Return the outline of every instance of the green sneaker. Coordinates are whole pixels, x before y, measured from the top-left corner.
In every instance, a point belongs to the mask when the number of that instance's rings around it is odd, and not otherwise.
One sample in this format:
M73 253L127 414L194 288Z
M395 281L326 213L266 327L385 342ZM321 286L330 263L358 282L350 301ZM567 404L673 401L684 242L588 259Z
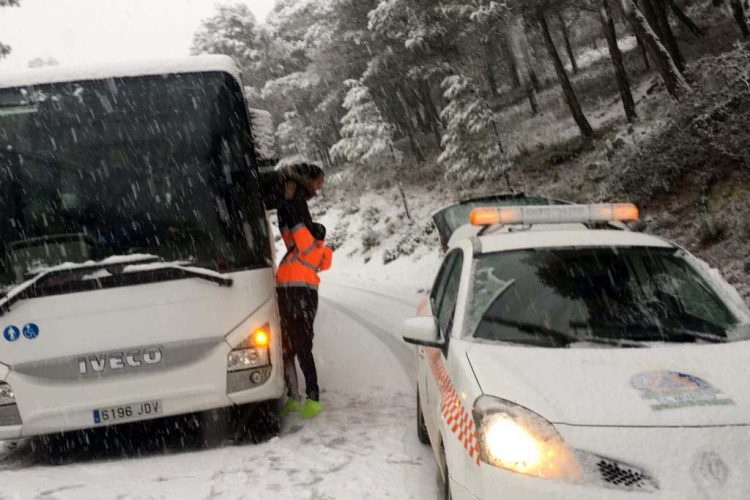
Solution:
M280 416L285 417L292 413L299 413L303 410L303 406L297 399L293 398L289 398L285 404L282 407L280 411Z
M319 414L322 410L322 404L318 401L308 399L305 404L300 413L303 419L309 419L313 418Z

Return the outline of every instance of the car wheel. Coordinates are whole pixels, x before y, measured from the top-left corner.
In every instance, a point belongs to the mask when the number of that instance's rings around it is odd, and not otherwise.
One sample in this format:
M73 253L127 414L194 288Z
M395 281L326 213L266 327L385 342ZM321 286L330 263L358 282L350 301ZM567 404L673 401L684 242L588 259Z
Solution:
M452 494L450 484L450 479L447 462L447 458L445 454L445 450L442 446L442 497L443 500L452 500Z
M417 410L417 435L420 442L424 444L430 444L430 440L428 432L426 426L423 413L422 411L419 390L418 388L417 390L416 406Z

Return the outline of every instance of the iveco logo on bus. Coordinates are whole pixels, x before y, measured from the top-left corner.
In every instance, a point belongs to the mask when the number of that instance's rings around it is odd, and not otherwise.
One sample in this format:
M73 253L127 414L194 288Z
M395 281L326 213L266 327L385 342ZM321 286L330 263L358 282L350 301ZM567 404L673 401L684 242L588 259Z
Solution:
M84 375L98 373L106 373L137 369L154 365L161 363L163 359L162 350L160 347L151 347L121 352L106 353L89 355L78 360L79 374Z

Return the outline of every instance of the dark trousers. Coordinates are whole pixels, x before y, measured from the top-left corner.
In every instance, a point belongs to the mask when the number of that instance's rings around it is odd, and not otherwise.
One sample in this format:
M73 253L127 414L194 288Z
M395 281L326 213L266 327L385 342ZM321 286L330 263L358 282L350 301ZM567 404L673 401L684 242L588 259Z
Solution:
M282 332L282 341L284 357L285 377L288 395L292 397L298 397L296 370L294 362L295 356L298 361L305 380L307 398L319 401L319 391L316 368L312 352L313 347L314 331L313 327L318 307L318 291L302 287L278 288L278 300Z

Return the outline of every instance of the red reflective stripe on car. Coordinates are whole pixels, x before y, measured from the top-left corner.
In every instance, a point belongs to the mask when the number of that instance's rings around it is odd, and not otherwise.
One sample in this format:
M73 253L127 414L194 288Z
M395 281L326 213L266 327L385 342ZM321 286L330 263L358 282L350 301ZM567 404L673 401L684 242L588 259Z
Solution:
M480 462L478 435L474 427L473 417L466 410L462 404L445 365L442 353L439 349L433 348L426 349L431 370L438 385L441 397L441 413L447 424L460 443L462 442L469 457L479 466Z

